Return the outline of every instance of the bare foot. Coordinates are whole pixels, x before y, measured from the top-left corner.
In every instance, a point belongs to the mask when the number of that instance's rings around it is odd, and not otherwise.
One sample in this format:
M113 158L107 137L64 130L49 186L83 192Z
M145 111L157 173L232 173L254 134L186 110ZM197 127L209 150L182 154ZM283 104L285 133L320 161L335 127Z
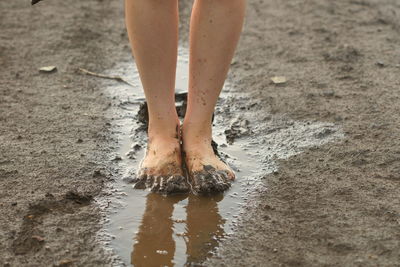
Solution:
M210 194L222 192L226 190L231 186L231 182L235 179L235 175L231 168L215 155L211 145L211 139L202 135L202 134L187 127L187 129L183 127L182 132L183 144L183 148L185 156L185 161L193 191L198 194Z
M179 137L166 137L159 136L155 137L149 138L146 154L140 165L135 181L134 188L141 189L150 188L152 192L157 192L165 194L184 193L189 191L190 187L182 171L182 161Z

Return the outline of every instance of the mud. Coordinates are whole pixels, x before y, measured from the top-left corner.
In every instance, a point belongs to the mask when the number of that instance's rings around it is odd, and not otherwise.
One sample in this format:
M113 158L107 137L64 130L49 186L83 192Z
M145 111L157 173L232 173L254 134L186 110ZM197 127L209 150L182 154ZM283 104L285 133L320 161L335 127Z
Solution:
M118 256L117 265L147 266L152 264L157 266L186 265L202 265L203 261L212 256L221 241L232 233L238 217L242 216L242 206L254 198L253 194L264 191L265 187L260 179L264 173L277 171L275 160L279 158L286 158L302 152L304 148L341 140L343 136L340 127L329 123L307 122L296 122L284 117L268 115L268 122L262 127L252 127L249 122L253 112L243 112L243 106L248 100L247 94L236 93L233 85L227 83L217 107L214 118L214 148L223 161L227 162L237 172L237 181L233 182L230 176L209 166L189 179L195 179L190 194L168 197L156 197L153 189L145 185L145 180L139 182L133 178L145 149L146 139L147 113L137 71L132 63L122 63L109 71L111 73L120 73L124 76L132 75L133 88L120 84L109 85L106 91L120 103L125 103L122 108L111 109L110 116L117 117L112 126L120 142L117 157L122 158L118 163L120 182L110 184L110 190L114 193L109 202L107 221L103 237ZM187 85L188 54L185 48L181 48L179 52L176 105L177 109L185 112L186 93L181 93ZM252 136L241 135L235 137L235 144L229 144L230 137L227 130L238 125L245 125ZM151 193L134 190L149 188ZM223 175L214 181L214 173ZM212 207L213 213L206 213ZM259 144L269 144L265 148ZM202 234L193 235L192 231ZM266 129L270 129L266 137ZM204 178L204 173L210 176ZM196 227L191 225L196 221Z
M204 165L203 170L194 172L190 174L190 179L193 189L193 193L205 195L211 195L217 193L222 193L230 188L233 179L228 171L217 170L213 166L209 165Z
M148 191L134 190L119 178L125 175L119 165L140 159L145 144L140 142L129 143L126 159L114 151L123 146L118 138L121 134L114 128L120 118L119 111L110 116L115 109L129 110L133 102L142 100L110 98L105 85L97 78L82 75L75 71L80 67L102 73L127 60L130 52L123 21L123 8L121 2L92 0L42 1L33 7L25 0L0 2L0 162L0 244L0 263L6 266L110 266L124 260L130 264L136 233L144 245L148 239L138 232L141 224L153 226L146 214L156 202L165 207L166 242L158 252L162 261L172 259L178 265L205 260L206 266L398 266L399 259L399 175L400 171L399 100L399 5L397 0L281 1L275 0L249 1L245 29L228 80L234 86L221 100L215 116L215 125L220 125L215 137L222 155L238 174L238 179L222 199L197 201L150 198L146 205ZM187 27L191 1L180 1L182 47L187 45ZM202 214L192 216L203 204L208 213L210 225L204 228L196 228L195 222ZM55 65L58 71L50 74L39 73L38 68ZM286 84L274 85L270 79L275 76L286 76ZM172 205L173 231L171 243L169 214ZM186 243L185 228L189 223L191 242ZM102 213L107 207L116 217L103 217ZM110 186L118 183L125 186L125 192ZM116 235L104 238L103 227ZM226 140L225 130L231 131L232 141ZM126 118L135 129L133 115ZM142 140L146 140L138 134L127 132ZM196 240L199 231L207 234ZM67 197L68 191L79 197Z

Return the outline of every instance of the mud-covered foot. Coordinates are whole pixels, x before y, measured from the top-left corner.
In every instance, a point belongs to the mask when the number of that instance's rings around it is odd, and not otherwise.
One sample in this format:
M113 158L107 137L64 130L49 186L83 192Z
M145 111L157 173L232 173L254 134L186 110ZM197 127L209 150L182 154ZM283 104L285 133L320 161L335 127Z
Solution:
M211 145L211 138L208 138L198 133L191 132L190 128L185 128L185 125L182 131L183 145L186 167L189 174L189 180L192 186L193 193L202 194L213 194L223 192L231 187L231 182L235 179L235 175L231 168L215 155Z
M165 194L184 193L189 191L190 187L182 171L182 162L179 138L163 137L155 137L149 138L146 154L140 165L135 179L134 180L134 188L141 189L149 188L151 191Z

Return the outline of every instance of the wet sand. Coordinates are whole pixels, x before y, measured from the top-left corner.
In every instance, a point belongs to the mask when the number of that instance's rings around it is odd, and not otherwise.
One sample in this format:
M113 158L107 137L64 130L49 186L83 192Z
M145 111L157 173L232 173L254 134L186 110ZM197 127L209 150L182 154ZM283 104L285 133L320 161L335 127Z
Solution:
M198 196L193 192L175 197L158 197L147 190L143 191L137 189L135 177L140 161L143 157L146 147L147 112L137 70L131 61L116 66L107 73L119 73L125 77L131 76L128 82L134 86L106 82L106 89L111 99L115 99L115 108L109 109L110 117L114 118L111 128L115 129L114 134L119 141L118 152L115 157L119 174L113 177L118 180L108 184L108 190L114 192L107 202L105 225L102 238L117 256L115 264L142 266L201 265L203 261L212 256L220 243L234 232L238 218L244 215L242 208L258 194L267 190L262 178L265 174L278 171L276 159L287 158L303 152L309 147L320 146L329 142L340 142L343 137L342 129L335 124L307 121L293 121L285 117L266 114L268 121L262 126L253 124L253 113L242 111L250 97L245 93L239 93L233 84L226 83L215 112L214 121L214 148L217 154L236 171L237 179L225 193L210 197ZM182 121L186 107L186 88L188 81L188 50L180 47L178 62L176 92L176 107Z
M216 253L204 263L210 266L397 266L399 261L399 175L400 171L399 104L399 5L396 0L336 1L250 1L245 28L229 77L237 93L246 93L247 97L221 100L221 104L243 106L243 112L251 116L252 131L259 125L265 136L292 127L286 124L273 123L277 117L292 122L320 122L336 125L344 130L343 141L326 143L321 146L303 147L303 153L277 160L278 171L262 175L261 184L267 188L249 199L233 235L222 241ZM115 194L106 187L121 175L115 158L119 145L109 112L117 104L104 91L106 87L97 78L80 75L75 69L81 67L101 73L114 68L120 62L126 62L129 48L124 28L121 2L87 1L43 1L31 8L29 1L16 0L0 2L0 66L0 187L0 224L0 262L8 266L110 266L116 259L98 235L104 221L102 211L108 204L105 200ZM187 18L190 2L180 2L182 20L181 33L182 47L187 43ZM57 65L58 71L51 74L39 74L38 67ZM269 81L272 76L286 76L289 82L278 86ZM259 157L268 162L267 153L261 150ZM333 132L325 131L315 135L323 138Z

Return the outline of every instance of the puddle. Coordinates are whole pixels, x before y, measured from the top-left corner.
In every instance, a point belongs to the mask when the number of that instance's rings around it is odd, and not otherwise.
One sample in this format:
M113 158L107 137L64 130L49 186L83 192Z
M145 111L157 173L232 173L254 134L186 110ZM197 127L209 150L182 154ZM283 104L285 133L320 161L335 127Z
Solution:
M114 134L118 137L119 143L117 153L109 158L118 162L116 181L109 185L112 196L108 199L107 216L104 227L107 237L106 245L116 256L114 266L202 266L202 262L212 255L221 240L233 233L237 220L242 214L242 208L254 194L264 191L267 183L262 180L265 175L278 170L276 159L285 159L301 152L305 147L316 146L342 138L343 134L337 126L327 123L293 121L287 118L257 113L247 106L255 100L247 95L236 91L233 85L226 84L215 112L214 129L214 137L222 158L235 170L237 177L230 190L223 195L208 197L181 195L166 197L146 191L134 189L122 179L135 171L145 151L145 131L138 130L143 126L135 117L144 98L136 69L132 61L116 66L110 73L125 76L136 87L105 80L106 90L115 104L112 109ZM180 49L178 62L176 92L182 93L186 92L188 73L188 56L184 49ZM257 118L255 123L254 117L256 113Z

